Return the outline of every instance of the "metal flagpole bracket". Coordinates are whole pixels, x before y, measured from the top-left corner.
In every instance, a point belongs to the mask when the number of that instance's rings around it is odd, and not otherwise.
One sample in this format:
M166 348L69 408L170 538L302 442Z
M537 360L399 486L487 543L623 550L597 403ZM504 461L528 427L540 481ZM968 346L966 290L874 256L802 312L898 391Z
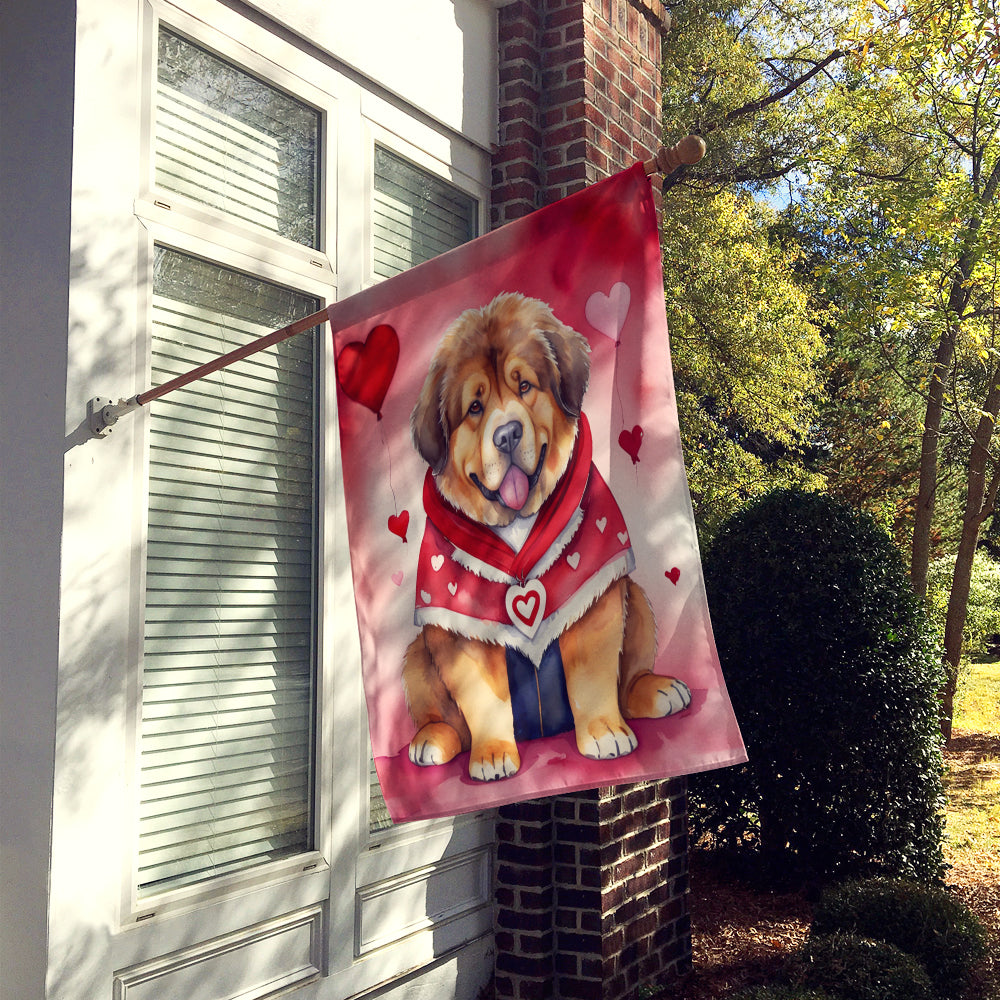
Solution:
M88 400L87 411L88 423L93 437L103 438L110 434L114 424L124 414L138 408L140 404L135 396L128 399L119 399L117 403L108 398L98 396Z

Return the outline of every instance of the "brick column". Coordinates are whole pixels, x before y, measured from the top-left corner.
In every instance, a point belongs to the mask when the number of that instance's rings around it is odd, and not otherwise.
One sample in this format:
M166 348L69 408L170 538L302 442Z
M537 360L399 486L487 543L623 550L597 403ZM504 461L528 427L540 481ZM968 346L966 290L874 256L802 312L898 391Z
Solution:
M669 17L661 0L515 0L499 9L499 136L493 159L493 226L522 216L650 155L660 143L660 52Z
M687 971L692 957L687 906L687 807L685 779L612 787L502 807L497 824L495 996L512 1000L623 1000L644 984L663 981ZM651 155L660 143L660 50L669 19L660 0L514 0L499 9L499 136L493 160L492 225L509 222Z

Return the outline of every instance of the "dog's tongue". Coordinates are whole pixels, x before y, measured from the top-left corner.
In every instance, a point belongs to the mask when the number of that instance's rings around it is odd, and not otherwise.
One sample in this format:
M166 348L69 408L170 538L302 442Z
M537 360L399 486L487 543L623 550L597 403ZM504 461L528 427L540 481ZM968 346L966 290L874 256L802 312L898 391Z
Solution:
M524 471L515 465L511 465L499 487L499 492L501 499L506 506L513 510L520 510L526 503L529 491L529 483L528 478Z

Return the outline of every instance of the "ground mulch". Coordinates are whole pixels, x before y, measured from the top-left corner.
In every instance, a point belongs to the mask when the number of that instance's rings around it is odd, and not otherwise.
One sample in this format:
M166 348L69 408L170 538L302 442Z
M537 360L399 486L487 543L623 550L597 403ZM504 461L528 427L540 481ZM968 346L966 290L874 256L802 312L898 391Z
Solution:
M717 852L697 849L690 851L691 889L689 900L692 925L693 968L689 975L665 988L657 1000L724 1000L743 988L775 981L788 956L806 942L811 922L814 890L774 891L754 886L736 876ZM990 935L990 954L970 985L969 1000L1000 1000L1000 857L985 854L968 856L951 867L946 878L947 885L982 920ZM946 750L946 762L953 773L981 760L1000 761L1000 738L957 732Z

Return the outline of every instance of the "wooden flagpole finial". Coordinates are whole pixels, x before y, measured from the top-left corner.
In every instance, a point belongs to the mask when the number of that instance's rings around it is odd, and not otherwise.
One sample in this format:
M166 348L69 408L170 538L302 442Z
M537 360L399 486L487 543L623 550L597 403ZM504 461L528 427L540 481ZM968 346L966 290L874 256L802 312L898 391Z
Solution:
M704 157L707 147L704 139L691 133L672 146L668 147L662 146L658 149L655 157L644 162L644 168L647 175L658 173L667 175L682 165L693 165L697 163Z

